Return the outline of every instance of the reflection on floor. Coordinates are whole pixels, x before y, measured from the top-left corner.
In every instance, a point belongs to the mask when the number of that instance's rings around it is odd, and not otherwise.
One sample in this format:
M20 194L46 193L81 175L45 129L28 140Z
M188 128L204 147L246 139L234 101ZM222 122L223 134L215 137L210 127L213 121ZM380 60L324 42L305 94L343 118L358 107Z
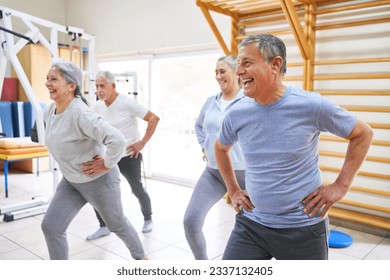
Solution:
M128 185L122 179L122 199L126 214L129 220L138 231L148 257L152 260L192 260L193 257L185 238L182 223L183 215L193 189L153 180L146 180L146 186L152 200L153 210L154 228L151 233L143 234L141 230L143 221L138 202L132 194ZM98 224L92 207L88 204L82 210L71 224L68 230L68 237L70 249L70 258L74 260L97 259L123 260L131 258L127 249L121 241L114 234L92 241L86 241L86 236L97 229ZM43 214L6 223L3 219L0 215L0 260L36 260L49 258L43 235L40 226ZM345 228L331 226L331 228L344 232L352 236L353 242L351 246L341 249L330 249L330 260L390 260L390 239ZM222 199L208 215L204 228L205 235L207 240L209 258L218 260L221 258L226 242L234 222L234 209ZM52 189L52 174L47 172L40 175L13 173L9 176L9 197L5 198L1 188L0 207L22 202L30 199L35 196L50 196ZM5 177L0 176L2 189Z

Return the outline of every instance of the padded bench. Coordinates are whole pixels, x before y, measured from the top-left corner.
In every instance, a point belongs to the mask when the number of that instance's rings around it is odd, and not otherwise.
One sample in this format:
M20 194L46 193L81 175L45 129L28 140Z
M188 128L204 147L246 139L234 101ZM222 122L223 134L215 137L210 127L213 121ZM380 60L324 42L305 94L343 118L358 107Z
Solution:
M5 190L5 196L8 197L8 183L9 163L12 162L25 160L32 159L36 158L38 167L37 170L37 175L39 175L39 161L38 161L40 157L48 157L49 153L46 147L39 144L31 141L29 137L24 137L20 138L0 138L0 159L4 164Z

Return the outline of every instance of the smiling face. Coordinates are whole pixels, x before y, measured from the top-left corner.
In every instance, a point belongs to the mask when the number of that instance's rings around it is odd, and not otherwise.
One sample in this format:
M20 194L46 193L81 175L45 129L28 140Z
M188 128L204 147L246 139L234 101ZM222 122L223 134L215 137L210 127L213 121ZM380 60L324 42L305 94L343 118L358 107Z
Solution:
M75 84L69 84L64 78L61 74L60 70L58 68L52 67L49 71L47 77L46 83L45 84L49 91L50 97L50 99L54 100L57 103L61 103L61 102L69 99L74 97Z
M258 48L256 44L249 44L240 48L238 58L239 63L236 72L236 74L239 78L243 87L245 95L252 98L257 98L261 96L267 90L268 86L273 79L271 65L265 61Z
M215 72L215 76L218 83L222 92L224 93L229 91L233 89L236 83L238 84L237 79L237 78L234 71L228 63L224 61L219 61L216 66Z

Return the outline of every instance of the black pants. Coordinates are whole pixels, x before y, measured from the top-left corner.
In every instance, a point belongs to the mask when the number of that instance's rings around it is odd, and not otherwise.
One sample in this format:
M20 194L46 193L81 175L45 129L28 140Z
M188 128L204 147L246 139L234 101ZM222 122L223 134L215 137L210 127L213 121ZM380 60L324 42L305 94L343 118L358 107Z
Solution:
M118 165L120 172L125 178L131 187L132 191L139 201L140 207L145 220L150 220L152 215L151 202L150 198L147 192L142 183L141 168L142 158L142 154L140 153L137 158L132 158L128 156L123 157L118 163ZM95 210L99 222L101 228L107 225L105 223L97 211Z
M328 260L328 247L327 236L328 238L327 226L328 220L326 220L314 225L296 228L286 228L280 229L270 228L257 223L241 215L236 215L236 223L229 239L223 256L223 260L267 260L273 258L281 260Z

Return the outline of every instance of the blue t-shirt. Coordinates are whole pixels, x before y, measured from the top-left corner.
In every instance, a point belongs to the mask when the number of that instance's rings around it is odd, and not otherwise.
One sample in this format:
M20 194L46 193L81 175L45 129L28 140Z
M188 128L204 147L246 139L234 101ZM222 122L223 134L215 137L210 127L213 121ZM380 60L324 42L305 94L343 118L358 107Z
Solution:
M227 112L221 126L218 138L222 144L230 146L239 141L246 165L246 189L255 208L252 212L244 212L245 216L263 225L274 228L283 228L300 227L315 224L323 220L318 216L311 218L303 212L304 206L302 200L322 185L322 178L318 162L318 152L319 136L321 132L328 132L344 138L350 134L356 122L356 117L336 104L322 97L318 93L310 92L291 87L287 87L284 95L274 103L265 106L257 103L252 98L244 97Z

